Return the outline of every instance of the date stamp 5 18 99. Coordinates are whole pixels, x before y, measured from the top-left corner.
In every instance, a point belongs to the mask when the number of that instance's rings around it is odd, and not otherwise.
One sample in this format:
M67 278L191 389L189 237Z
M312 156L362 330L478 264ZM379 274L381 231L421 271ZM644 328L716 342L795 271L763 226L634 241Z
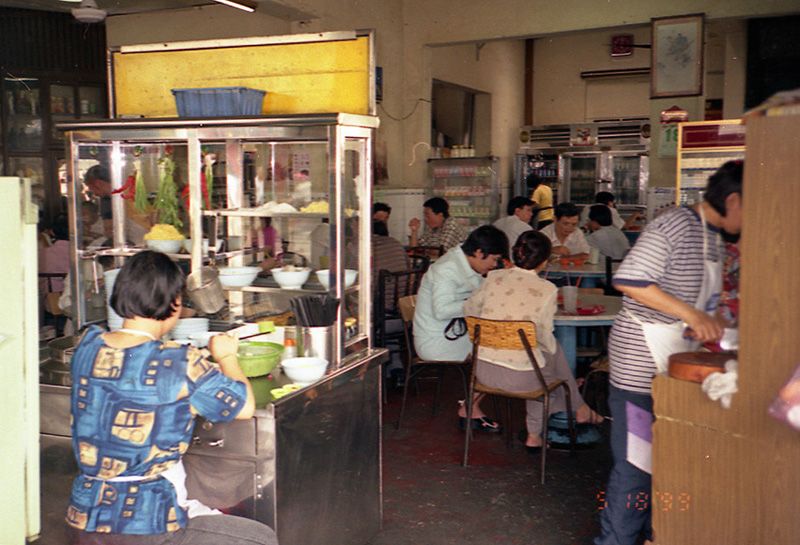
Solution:
M681 492L676 495L670 492L660 491L655 491L651 494L647 492L641 491L642 492L627 494L626 499L625 508L640 511L645 511L651 509L658 510L664 512L688 512L691 506L691 495L685 492ZM605 490L601 490L596 494L597 506L598 511L604 510L607 506Z

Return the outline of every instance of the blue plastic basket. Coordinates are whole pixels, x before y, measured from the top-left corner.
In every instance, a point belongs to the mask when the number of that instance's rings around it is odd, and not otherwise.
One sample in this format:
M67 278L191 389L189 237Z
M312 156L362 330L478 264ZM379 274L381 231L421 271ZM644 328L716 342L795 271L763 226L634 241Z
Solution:
M222 87L216 88L171 89L175 99L179 117L217 117L255 115L261 115L263 101L266 91L241 87Z

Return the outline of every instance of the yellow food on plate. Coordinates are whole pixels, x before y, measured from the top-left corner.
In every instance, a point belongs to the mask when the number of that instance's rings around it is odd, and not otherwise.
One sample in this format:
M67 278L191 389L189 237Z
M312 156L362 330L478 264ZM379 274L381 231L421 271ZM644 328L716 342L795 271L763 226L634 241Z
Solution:
M326 201L313 201L308 205L300 209L300 212L305 213L329 213L329 203Z
M185 238L183 234L178 231L173 225L167 224L155 224L144 237L145 240L182 240Z

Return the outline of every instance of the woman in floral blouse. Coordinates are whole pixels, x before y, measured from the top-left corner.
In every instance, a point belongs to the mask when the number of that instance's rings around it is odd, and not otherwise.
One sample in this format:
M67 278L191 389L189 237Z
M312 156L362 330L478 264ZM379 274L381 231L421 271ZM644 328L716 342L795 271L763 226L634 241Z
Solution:
M563 352L553 335L553 319L557 309L557 287L537 274L546 266L551 250L551 241L539 231L527 231L520 236L512 248L512 258L517 267L489 272L486 279L465 303L465 315L498 320L531 321L536 325L537 344L534 353L546 381L562 379L567 381L573 406L577 406L576 421L580 423L599 423L603 418L590 409L583 400ZM518 392L537 390L541 387L525 351L483 348L477 365L476 378L487 386ZM543 427L541 401L526 401L527 418L526 422L528 434L525 443L531 452L539 451L543 443L542 433ZM550 414L566 410L565 396L560 388L551 395Z

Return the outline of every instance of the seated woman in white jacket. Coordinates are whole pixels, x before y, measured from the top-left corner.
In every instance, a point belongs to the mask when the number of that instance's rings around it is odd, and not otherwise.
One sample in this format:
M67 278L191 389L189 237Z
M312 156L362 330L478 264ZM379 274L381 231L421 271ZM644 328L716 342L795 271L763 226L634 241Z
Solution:
M545 267L551 252L551 243L549 238L536 230L521 234L512 250L512 258L517 267L489 272L486 279L465 303L465 315L498 320L533 321L536 326L538 344L534 351L545 380L564 379L568 384L578 423L599 423L603 419L583 401L562 349L553 335L553 320L557 307L557 287L550 282L539 277L538 273ZM524 350L498 350L483 348L475 372L479 381L488 386L518 392L540 389L538 379ZM529 451L536 452L542 445L542 408L539 401L526 401L526 422L528 434L525 443ZM566 410L565 397L561 388L551 394L550 414Z

